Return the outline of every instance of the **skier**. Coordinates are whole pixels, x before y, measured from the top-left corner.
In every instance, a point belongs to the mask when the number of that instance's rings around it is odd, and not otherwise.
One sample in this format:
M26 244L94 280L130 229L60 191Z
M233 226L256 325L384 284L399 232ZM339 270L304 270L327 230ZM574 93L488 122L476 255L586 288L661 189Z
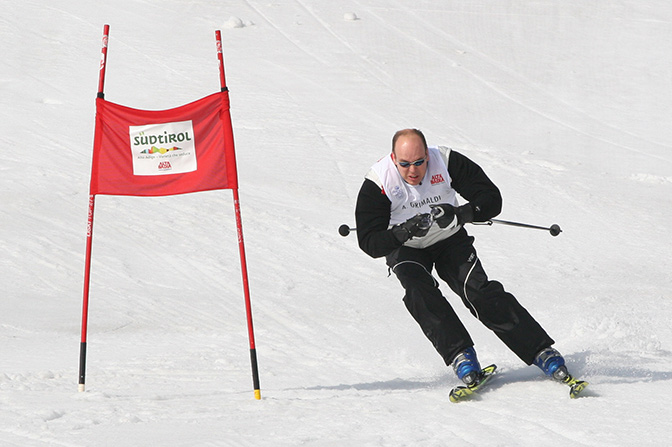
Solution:
M527 365L535 364L548 376L565 383L573 380L568 373L563 356L552 347L554 341L511 293L505 291L501 283L489 280L473 246L473 239L463 227L466 223L487 221L501 212L502 199L499 191L478 165L460 153L445 147L428 147L423 133L415 128L397 131L392 140L392 152L373 165L366 175L358 195L355 214L359 247L373 258L385 256L387 264L405 289L404 304L445 362L468 387L475 388L485 376L480 366L471 337L451 306L440 292L438 283L431 274L433 267L441 279L459 296L470 312L492 331ZM466 204L458 206L456 194L467 200Z

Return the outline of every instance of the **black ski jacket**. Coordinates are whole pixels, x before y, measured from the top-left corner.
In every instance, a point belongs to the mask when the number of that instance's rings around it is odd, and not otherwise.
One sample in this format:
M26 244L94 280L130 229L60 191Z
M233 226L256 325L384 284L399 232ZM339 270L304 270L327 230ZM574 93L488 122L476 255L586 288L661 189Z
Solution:
M402 245L394 236L388 228L391 214L391 202L377 184L369 179L365 179L360 189L357 200L355 214L358 242L361 249L371 257L376 258L388 255ZM480 166L465 156L451 149L448 159L448 171L452 180L451 185L460 196L469 202L474 211L474 221L482 222L494 217L500 213L502 204L502 198L499 190L496 186L487 176ZM464 230L455 234L464 234Z

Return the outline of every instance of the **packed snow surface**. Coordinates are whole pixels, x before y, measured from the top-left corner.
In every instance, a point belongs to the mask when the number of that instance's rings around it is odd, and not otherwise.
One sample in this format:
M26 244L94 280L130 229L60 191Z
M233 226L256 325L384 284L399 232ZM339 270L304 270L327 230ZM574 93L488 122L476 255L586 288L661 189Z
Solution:
M0 446L535 446L666 446L672 444L672 252L669 228L672 209L672 3L664 0L603 2L559 1L239 0L0 1L0 151ZM452 405L447 391L458 382L404 308L401 287L380 259L369 259L357 246L355 235L339 237L338 225L354 225L355 198L367 169L390 150L391 134L405 126L422 128L431 144L451 145L481 165L504 194L502 219L547 226L557 222L562 234L497 225L468 227L490 278L500 280L546 328L566 357L571 372L591 383L581 399L569 400L567 388L545 379L535 367L526 366L474 318L445 285L441 288L470 329L482 362L501 368L490 387L473 401ZM88 192L102 28L111 25L105 93L107 100L136 108L159 110L178 106L220 90L214 31L222 30L227 80L230 91L262 399L254 399L240 264L231 190L157 198L96 196L89 324L86 392L77 391Z

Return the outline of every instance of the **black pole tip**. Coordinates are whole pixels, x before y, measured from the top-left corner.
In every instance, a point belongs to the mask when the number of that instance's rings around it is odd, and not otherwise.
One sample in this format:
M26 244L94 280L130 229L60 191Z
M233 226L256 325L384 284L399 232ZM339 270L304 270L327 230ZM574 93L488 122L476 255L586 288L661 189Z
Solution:
M344 237L349 235L350 231L350 229L348 225L346 224L342 224L338 229L339 234Z
M549 229L551 235L555 237L556 236L558 236L562 231L558 224L553 224Z

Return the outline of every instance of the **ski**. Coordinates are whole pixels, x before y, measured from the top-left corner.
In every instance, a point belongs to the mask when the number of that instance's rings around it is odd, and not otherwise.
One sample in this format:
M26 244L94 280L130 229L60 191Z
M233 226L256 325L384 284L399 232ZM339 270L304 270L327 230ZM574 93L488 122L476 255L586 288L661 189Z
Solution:
M574 377L568 373L566 367L562 366L553 372L553 378L558 382L566 385L570 387L569 395L571 399L576 399L584 389L588 386L588 382L580 380Z
M455 387L450 391L449 398L451 402L456 403L468 399L484 386L491 379L492 375L496 372L497 366L493 364L482 369L480 378L477 383L470 386L463 385ZM565 379L559 382L570 387L569 393L570 399L575 399L579 397L582 392L589 384L587 381L580 380L568 374Z
M570 387L569 395L571 399L576 399L583 390L588 386L588 382L577 379L569 375L564 383Z
M469 398L487 383L495 372L497 367L494 363L482 369L480 375L479 380L474 384L467 386L464 385L453 388L448 395L451 402L456 403Z

